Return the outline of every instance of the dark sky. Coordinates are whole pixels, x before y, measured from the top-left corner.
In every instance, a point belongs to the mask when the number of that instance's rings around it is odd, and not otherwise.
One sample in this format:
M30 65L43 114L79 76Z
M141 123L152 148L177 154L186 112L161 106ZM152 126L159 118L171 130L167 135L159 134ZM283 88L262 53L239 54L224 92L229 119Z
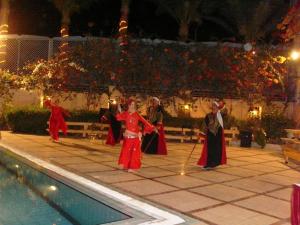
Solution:
M24 34L50 36L59 36L60 18L60 14L49 0L14 0L11 4L11 8L9 22L9 33L14 34ZM70 35L79 35L83 36L88 35L112 37L116 36L118 29L118 23L120 15L120 10L121 0L98 0L89 8L73 15L70 30ZM163 14L157 15L156 11L157 5L145 0L133 0L130 6L129 27L129 32L132 37L149 38L158 38L176 40L178 32L178 26L175 20L167 14ZM219 26L210 22L204 20L202 26L191 26L191 39L195 39L199 41L222 40L231 39L234 35L228 33Z

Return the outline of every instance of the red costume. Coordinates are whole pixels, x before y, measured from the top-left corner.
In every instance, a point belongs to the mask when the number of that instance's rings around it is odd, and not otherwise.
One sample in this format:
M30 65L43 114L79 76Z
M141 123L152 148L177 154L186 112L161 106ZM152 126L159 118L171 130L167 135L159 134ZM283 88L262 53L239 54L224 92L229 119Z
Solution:
M294 225L299 225L300 223L300 188L299 184L294 184L293 186L293 190L291 200L291 224Z
M45 101L45 105L49 108L51 109L51 114L49 120L49 132L52 139L56 141L59 139L59 135L58 134L60 129L66 136L67 132L67 126L64 119L63 115L68 115L66 111L61 107L54 105L49 101Z
M141 149L140 145L141 141L139 135L140 131L139 126L139 122L143 123L144 127L144 133L150 133L154 130L154 126L153 126L141 116L136 112L130 114L128 111L119 114L118 113L116 117L118 121L124 121L126 129L124 137L123 145L121 151L118 164L123 166L124 169L139 169L141 166ZM126 135L126 132L130 134Z

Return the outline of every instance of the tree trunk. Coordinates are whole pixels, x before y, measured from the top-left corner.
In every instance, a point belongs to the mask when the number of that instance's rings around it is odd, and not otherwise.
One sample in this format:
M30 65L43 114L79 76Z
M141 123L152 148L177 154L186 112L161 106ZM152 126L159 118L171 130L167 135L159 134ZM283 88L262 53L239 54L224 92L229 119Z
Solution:
M187 22L183 22L183 20L180 24L179 31L179 40L182 41L186 41L188 40L189 30L189 26Z
M66 60L67 58L68 44L69 32L70 18L70 14L69 10L65 10L63 11L62 12L61 28L60 32L61 36L61 44L59 48L60 52L59 58L60 56L61 60Z
M1 4L0 19L0 64L1 66L5 63L6 59L6 51L7 51L6 47L7 39L4 35L7 35L8 31L8 24L9 8L9 0L1 0Z
M179 40L183 41L187 41L188 40L189 32L189 20L190 8L191 6L190 1L185 1L183 7L183 13L180 20L179 29Z
M120 46L126 46L128 43L128 36L127 32L128 28L128 22L129 8L130 0L122 0L121 11L121 13L119 25L119 38Z

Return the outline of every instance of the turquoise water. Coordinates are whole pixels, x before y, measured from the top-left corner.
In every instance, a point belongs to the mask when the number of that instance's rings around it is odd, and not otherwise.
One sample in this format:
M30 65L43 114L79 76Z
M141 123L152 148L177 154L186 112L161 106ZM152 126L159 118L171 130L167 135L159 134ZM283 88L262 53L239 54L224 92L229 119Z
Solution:
M0 150L0 225L75 225L95 225L102 224L124 220L130 217L92 198L50 177L15 159L12 155Z

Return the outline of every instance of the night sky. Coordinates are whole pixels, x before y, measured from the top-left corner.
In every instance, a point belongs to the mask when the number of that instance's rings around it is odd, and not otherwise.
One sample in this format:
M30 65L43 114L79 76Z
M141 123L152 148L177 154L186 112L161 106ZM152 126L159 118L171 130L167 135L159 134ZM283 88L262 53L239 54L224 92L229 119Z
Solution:
M47 0L15 0L11 2L11 8L9 20L9 33L14 34L23 34L49 36L59 36L60 20L60 14L52 3ZM95 36L114 37L117 35L120 10L121 0L98 0L91 7L73 15L71 20L70 35L86 36L91 35ZM130 6L129 23L129 33L131 37L146 38L156 38L176 40L178 35L178 26L175 20L167 14L156 14L157 7L154 3L144 0L133 0ZM200 41L213 41L236 40L235 34L231 34L225 31L222 27L211 22L203 20L202 26L191 25L190 39Z

